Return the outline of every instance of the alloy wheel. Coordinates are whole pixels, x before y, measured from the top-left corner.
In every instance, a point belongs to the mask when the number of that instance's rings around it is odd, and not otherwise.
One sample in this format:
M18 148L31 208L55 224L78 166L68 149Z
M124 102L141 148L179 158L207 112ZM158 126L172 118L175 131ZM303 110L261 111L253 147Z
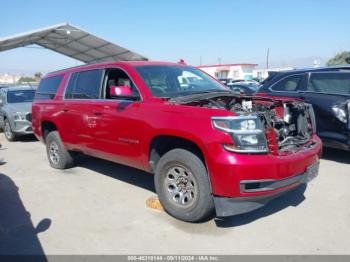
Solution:
M167 198L172 202L179 206L184 207L188 207L192 205L195 201L198 192L195 178L191 172L186 168L182 166L174 166L169 168L166 174L166 179L165 177L164 183L166 188Z

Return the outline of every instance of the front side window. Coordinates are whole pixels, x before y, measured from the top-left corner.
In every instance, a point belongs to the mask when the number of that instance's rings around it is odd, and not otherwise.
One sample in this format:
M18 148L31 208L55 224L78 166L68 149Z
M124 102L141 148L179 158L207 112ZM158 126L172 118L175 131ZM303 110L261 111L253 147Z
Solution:
M310 78L309 85L308 83L307 91L313 92L326 93L340 94L349 95L350 93L350 73L313 73Z
M272 90L274 91L293 92L297 91L300 83L302 81L303 75L293 75L284 78L278 82L274 85L273 84Z
M54 98L61 83L63 79L63 75L59 75L57 76L46 78L42 80L41 81L38 87L35 97L36 100L43 100L52 99Z
M100 96L101 81L103 72L103 70L98 69L96 70L91 70L74 73L71 76L65 92L65 99L98 99Z
M116 86L125 86L129 87L131 91L134 98L139 99L140 99L140 95L136 86L130 77L122 70L118 68L110 68L105 70L105 74L103 82L103 85L102 98L107 99L112 99L110 95L110 91L111 87ZM113 99L119 99L117 97L113 97ZM125 99L121 97L120 99Z
M34 98L35 94L35 90L13 90L7 92L7 102L10 103L25 103L32 102Z
M228 89L224 86L196 68L187 66L138 66L136 69L154 96L171 98L200 93L220 91L228 91Z

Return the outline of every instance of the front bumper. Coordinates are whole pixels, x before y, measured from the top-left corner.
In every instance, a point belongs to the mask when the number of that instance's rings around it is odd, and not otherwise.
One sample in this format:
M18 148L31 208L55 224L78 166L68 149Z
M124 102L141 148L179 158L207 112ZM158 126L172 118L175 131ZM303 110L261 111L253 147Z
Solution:
M311 147L306 146L297 151L279 155L265 154L239 154L226 151L221 145L215 144L209 144L206 158L210 181L213 195L228 198L251 197L256 197L264 195L270 195L279 191L277 190L271 190L251 192L241 191L241 181L247 181L262 180L277 181L287 179L305 173L308 167L317 162L322 153L322 143L317 136L313 136Z
M12 129L13 132L20 135L33 134L32 122L25 120L15 120L14 122L13 120L13 125Z
M318 175L319 161L318 161L308 168L307 171L302 174L284 179L278 180L257 180L241 181L241 191L246 192L258 192L269 191L274 192L267 195L261 195L253 197L238 197L234 198L220 197L214 197L214 201L217 217L223 217L237 215L249 212L257 209L262 207L272 200L288 192L301 184L306 184ZM261 185L261 187L253 189L251 185ZM247 190L247 185L250 185Z

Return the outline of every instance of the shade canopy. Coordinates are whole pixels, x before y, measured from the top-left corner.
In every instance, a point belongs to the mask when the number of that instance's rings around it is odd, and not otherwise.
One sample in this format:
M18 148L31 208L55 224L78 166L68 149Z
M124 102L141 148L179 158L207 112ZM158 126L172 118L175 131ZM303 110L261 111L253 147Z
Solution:
M148 60L147 58L118 45L96 36L68 23L66 23L57 25L3 38L0 38L0 52L3 51L35 44L83 62L86 63L90 63L116 61L129 61Z

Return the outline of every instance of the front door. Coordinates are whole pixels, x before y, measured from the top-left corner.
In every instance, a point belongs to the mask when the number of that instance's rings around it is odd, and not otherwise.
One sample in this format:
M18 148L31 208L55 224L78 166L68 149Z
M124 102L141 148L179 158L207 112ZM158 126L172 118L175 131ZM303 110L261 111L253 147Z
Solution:
M91 107L92 113L96 120L96 127L90 129L91 141L90 148L96 156L120 163L136 167L143 168L142 163L142 154L141 146L143 142L142 131L143 122L141 112L142 102L137 89L134 83L122 69L113 68L105 70L101 99L95 102ZM109 97L109 89L113 86L129 86L134 94L140 98L132 101L124 98L118 99Z
M332 138L338 140L343 140L347 141L350 132L349 127L349 114L348 101L350 101L350 73L340 72L318 72L316 73L311 73L308 85L306 91L302 94L302 98L308 103L312 104L315 112L317 127L317 133L322 138Z
M302 91L305 84L304 84L307 80L307 75L305 74L297 74L293 75L290 75L280 80L274 84L270 87L269 88L269 94L273 96L291 97L296 98L300 98L300 91Z

